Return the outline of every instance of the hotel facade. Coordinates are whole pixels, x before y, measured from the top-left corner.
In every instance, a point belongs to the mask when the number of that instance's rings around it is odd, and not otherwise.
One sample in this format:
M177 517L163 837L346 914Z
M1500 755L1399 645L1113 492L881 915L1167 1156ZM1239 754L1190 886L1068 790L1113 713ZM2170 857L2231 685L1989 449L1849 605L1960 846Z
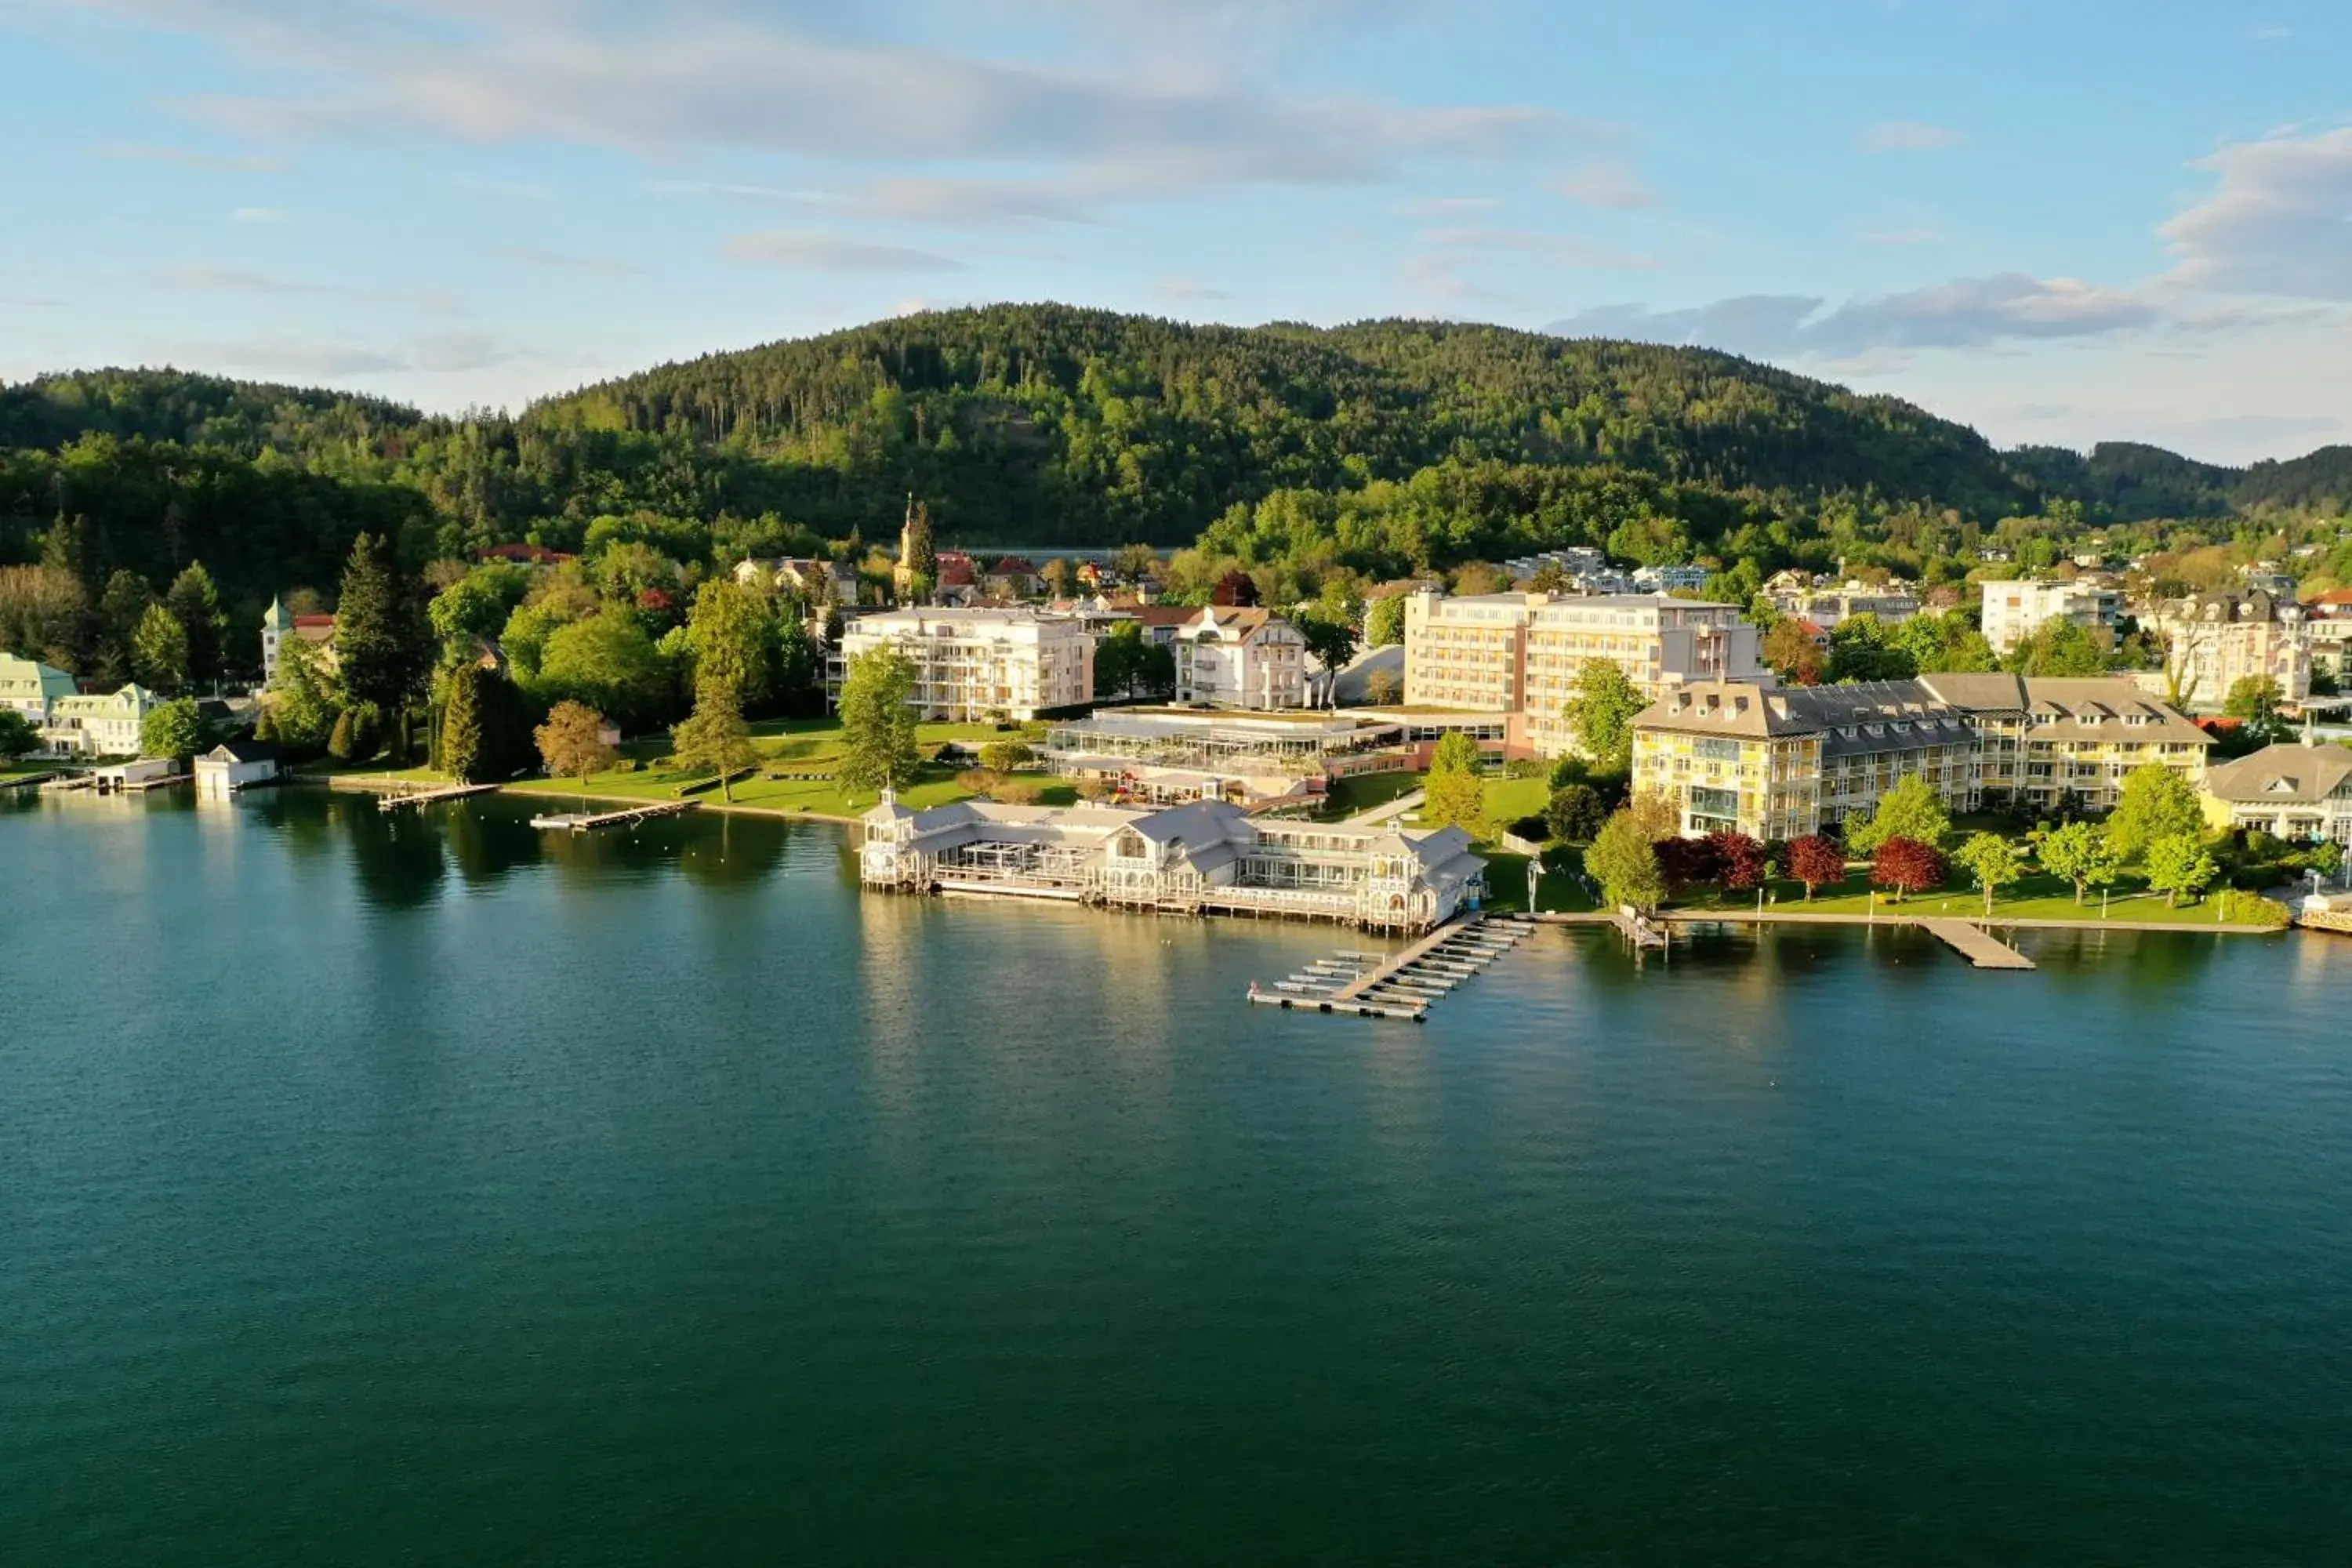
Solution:
M2126 681L2103 679L2044 679L1993 675L1930 675L1909 680L1767 691L1732 681L1693 683L1652 705L1634 720L1633 788L1664 795L1676 806L1685 835L1734 830L1766 841L1803 836L1868 812L1904 776L1922 776L1952 810L1965 812L2000 800L2051 808L2071 795L2090 810L2112 809L2131 770L2158 762L2201 785L2211 739L2188 719Z
M845 626L839 653L828 668L828 696L836 700L849 665L865 653L886 647L906 657L915 666L916 686L908 702L929 721L979 723L999 714L1025 722L1042 712L1083 705L1093 700L1094 638L1080 619L1017 609L924 607L862 616Z
M1423 592L1408 597L1406 609L1404 702L1411 708L1523 714L1520 749L1558 756L1574 750L1575 739L1565 712L1584 666L1594 658L1614 662L1649 700L1688 681L1721 680L1770 687L1776 679L1761 660L1759 633L1733 605L1642 595L1564 596L1516 593L1448 597Z

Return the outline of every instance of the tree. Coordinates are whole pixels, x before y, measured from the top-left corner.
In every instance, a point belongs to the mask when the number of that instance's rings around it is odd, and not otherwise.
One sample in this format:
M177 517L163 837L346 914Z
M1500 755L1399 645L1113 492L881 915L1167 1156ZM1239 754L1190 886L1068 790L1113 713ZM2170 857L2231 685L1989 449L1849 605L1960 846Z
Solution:
M1938 795L1921 775L1906 773L1881 798L1870 817L1847 828L1846 839L1850 847L1868 854L1891 837L1902 837L1932 846L1938 845L1949 829L1948 817Z
M495 563L478 567L442 589L426 605L428 623L443 645L445 657L454 660L471 657L475 640L496 638L530 587L530 569L516 564Z
M1895 835L1878 843L1872 868L1872 880L1874 886L1894 889L1898 903L1904 894L1929 891L1942 885L1946 873L1944 857L1927 842Z
M567 700L555 704L546 722L533 730L534 742L550 776L576 776L584 794L590 774L614 767L620 758L617 750L602 737L606 722L604 715L580 702Z
M438 730L438 765L445 773L462 784L480 783L486 775L485 739L482 687L488 674L477 663L467 663L452 670L446 684L442 718Z
M0 760L12 762L40 748L42 742L38 730L24 713L14 708L0 708Z
M1375 647L1399 646L1403 643L1406 614L1406 595L1393 593L1370 602L1367 608L1365 621L1365 641L1368 647Z
M1828 656L1800 620L1792 616L1779 620L1763 637L1761 651L1764 661L1783 679L1794 684L1810 686L1821 683L1827 670Z
M674 729L671 744L677 764L685 771L717 773L724 800L731 804L731 784L734 773L756 765L760 757L732 688L723 680L710 677L698 682L696 705L692 715Z
M228 625L215 581L201 562L193 562L172 582L164 601L184 629L188 648L187 670L191 680L207 685L217 680L224 671L224 642Z
M2091 630L2063 616L2051 619L2021 640L2009 658L2008 668L2017 673L2035 678L2089 677L2106 673L2108 652Z
M1574 691L1564 709L1564 716L1574 729L1581 752L1605 772L1626 772L1631 766L1633 720L1646 706L1638 690L1615 660L1588 658L1578 672Z
M1392 707L1402 700L1402 682L1396 670L1383 668L1372 670L1366 679L1365 694L1370 705L1376 707Z
M328 753L337 761L347 763L370 760L381 750L380 714L373 703L352 703L343 708L336 716L327 744Z
M1463 732L1452 730L1440 739L1433 750L1420 815L1424 826L1459 826L1476 838L1486 836L1484 787L1478 773L1479 753L1475 742Z
M2286 737L2291 728L2281 719L2280 710L2284 695L2277 680L2268 676L2253 675L2242 677L2233 683L2225 697L2223 714L2242 721L2249 742L2264 745Z
M575 700L627 725L645 725L676 710L670 668L635 615L615 605L554 631L548 638L535 685L543 696Z
M1548 827L1554 837L1569 843L1590 843L1608 819L1609 806L1598 790L1581 782L1563 786L1551 792L1545 816Z
M1986 913L1990 916L1999 889L2017 882L2024 872L2026 858L2021 848L1998 834L1981 832L1971 835L1955 852L1952 859L1969 873L1984 893Z
M938 583L939 566L937 549L928 503L910 500L903 531L900 567L908 576L908 597L916 601L927 595Z
M1034 764L1036 759L1034 750L1022 742L994 742L982 746L980 754L983 767L1008 773Z
M1145 646L1140 626L1132 620L1116 624L1096 647L1093 673L1095 696L1105 699L1129 694L1135 687Z
M142 756L171 758L184 768L196 753L208 748L206 728L194 700L184 698L157 705L149 710L142 721L140 744Z
M1328 668L1336 670L1346 665L1354 657L1356 637L1352 627L1343 621L1317 613L1300 613L1293 623L1306 642L1307 651Z
M845 746L835 778L845 792L877 791L910 784L918 774L919 756L917 747L918 715L911 704L917 674L912 662L890 647L876 647L857 656L848 668L837 705Z
M396 574L389 542L363 533L355 539L345 566L336 614L334 638L341 684L352 701L374 706L394 723L395 752L404 752L406 724L399 720L417 692L433 658L430 628L415 598Z
M1717 847L1711 837L1686 837L1669 834L1654 840L1654 848L1660 871L1670 891L1678 892L1717 880L1723 872Z
M92 674L108 682L118 682L131 678L131 644L146 611L154 604L154 597L146 579L130 569L117 569L109 579L98 605L98 641Z
M1819 887L1842 882L1845 874L1845 852L1837 841L1824 835L1813 834L1791 841L1789 847L1790 875L1804 885L1807 902L1811 901Z
M692 650L698 706L702 684L715 680L726 686L739 708L761 704L770 696L775 640L770 624L772 617L764 598L738 584L730 575L706 580L696 595L687 630Z
M331 676L326 670L323 648L298 636L282 644L273 682L266 703L280 743L295 750L314 750L326 745L335 726L341 706Z
M1770 864L1763 845L1753 837L1733 831L1720 831L1708 837L1716 858L1717 878L1727 889L1744 890L1759 888L1766 880Z
M1654 908L1665 895L1665 884L1651 827L1637 806L1630 805L1613 814L1599 831L1584 856L1586 871L1600 883L1605 901L1612 906L1628 906L1640 910Z
M162 692L178 692L188 684L190 654L188 636L176 616L162 604L149 604L138 624L131 648L133 677L142 685Z
M1166 644L1148 643L1143 646L1137 661L1134 688L1144 696L1164 700L1175 692L1177 680L1177 668L1174 649Z
M2219 876L2219 868L2212 856L2205 850L2200 837L2194 833L2172 833L2154 838L2146 848L2146 868L2150 889L2167 893L2168 906L2177 907L2180 894L2198 895Z
M2114 852L2107 835L2088 822L2071 822L2042 836L2037 851L2040 863L2050 874L2065 879L2074 884L2076 904L2084 903L2089 885L2111 883L2119 868L2119 858Z
M2196 791L2182 773L2159 763L2144 763L2126 775L2119 791L2118 804L2105 824L2106 840L2117 861L2128 863L2146 852L2157 840L2173 836L2200 836L2204 826L2203 813Z
M1907 679L1918 674L1918 666L1910 653L1894 644L1887 626L1876 614L1865 613L1846 617L1832 629L1826 679L1834 683Z

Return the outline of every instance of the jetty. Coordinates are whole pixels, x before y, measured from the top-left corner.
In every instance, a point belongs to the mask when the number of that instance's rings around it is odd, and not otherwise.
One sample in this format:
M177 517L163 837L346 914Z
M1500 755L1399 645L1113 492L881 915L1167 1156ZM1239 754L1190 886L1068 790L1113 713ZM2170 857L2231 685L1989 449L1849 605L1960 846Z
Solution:
M51 775L39 784L39 794L63 793L94 788L95 781L93 775L86 773Z
M1636 951L1666 948L1670 942L1667 927L1630 907L1622 907L1608 917Z
M1967 921L1952 919L1926 919L1919 922L1925 929L1969 959L1974 968L1993 970L2031 971L2037 967L2032 959L2000 942L1982 928Z
M1534 927L1521 921L1474 917L1443 925L1423 939L1391 955L1340 949L1328 959L1309 962L1286 978L1269 984L1251 984L1246 996L1253 1003L1366 1017L1424 1022L1429 1007L1517 945Z
M70 775L61 769L49 772L27 774L11 779L0 780L0 792L44 786L52 782Z
M418 807L496 791L499 786L494 784L477 784L426 788L386 795L378 799L379 812L389 813L406 807Z
M696 800L683 800L604 812L544 815L532 817L530 825L536 828L567 830L575 833L593 831L613 826L630 826L654 819L681 815L698 809L701 803Z

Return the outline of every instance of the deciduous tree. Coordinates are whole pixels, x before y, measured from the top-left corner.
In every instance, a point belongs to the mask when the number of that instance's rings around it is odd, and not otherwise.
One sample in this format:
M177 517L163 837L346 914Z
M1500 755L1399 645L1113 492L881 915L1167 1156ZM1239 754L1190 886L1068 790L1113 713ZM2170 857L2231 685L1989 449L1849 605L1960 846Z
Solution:
M1579 783L1563 786L1551 792L1546 813L1546 824L1554 837L1568 843L1589 843L1609 818L1609 806L1600 793L1589 784Z
M1870 816L1847 827L1846 841L1852 848L1867 854L1892 837L1906 837L1933 847L1938 845L1949 829L1948 816L1937 792L1919 774L1906 774L1883 795Z
M583 793L591 774L612 768L619 760L618 751L603 738L605 716L582 703L568 700L556 703L545 722L533 731L534 742L550 776L577 776Z
M2158 839L2177 836L2200 836L2204 826L2203 811L2195 790L2182 773L2159 763L2147 763L2127 773L2120 789L2117 806L2105 823L2106 840L2118 860L2128 863L2144 853Z
M207 748L206 728L194 700L184 698L157 705L149 710L142 721L140 744L142 756L169 758L184 767L196 753Z
M1406 614L1406 595L1393 593L1370 602L1365 616L1367 646L1375 647L1402 645Z
M2084 902L2089 886L2111 883L2119 868L2119 861L2105 834L2089 822L2074 822L2056 828L2041 837L2037 857L2043 869L2074 884L2076 903Z
M2219 876L2219 867L2196 833L2173 833L2158 837L2148 843L2146 849L2146 869L2151 889L2166 892L2168 905L2177 907L2180 894L2196 896Z
M1578 672L1575 689L1563 711L1575 733L1580 751L1599 770L1622 773L1630 769L1633 733L1632 721L1645 705L1639 691L1614 659L1587 658Z
M1761 650L1764 660L1783 679L1796 685L1810 686L1820 684L1825 675L1829 660L1826 651L1816 643L1807 626L1793 616L1778 621L1764 637Z
M0 708L0 758L12 762L40 748L42 742L38 730L24 713L14 708Z
M1423 824L1429 826L1459 826L1476 838L1486 835L1484 786L1478 773L1479 752L1475 741L1458 731L1446 732L1435 746L1424 787L1424 799L1420 814Z
M859 655L848 668L838 703L845 751L835 775L845 792L874 791L912 784L920 766L917 742L918 715L910 704L916 679L914 664L894 649L880 647Z
M731 784L734 773L757 764L759 754L732 689L725 680L713 678L699 681L694 712L673 731L672 746L675 762L684 771L714 773L719 778L723 798L731 804Z
M1986 914L1990 915L1999 889L2018 881L2025 869L2026 857L2021 847L1997 834L1981 832L1972 835L1954 852L1953 860L1969 873L1984 894Z
M1612 906L1629 906L1642 910L1653 908L1665 897L1666 887L1652 830L1654 825L1635 805L1615 812L1599 831L1584 856L1586 871L1601 885L1605 901Z
M141 618L131 643L131 664L135 679L142 685L162 692L178 692L189 683L189 637L176 616L162 604L149 604Z
M1770 864L1762 843L1747 835L1732 831L1720 831L1708 837L1717 863L1717 878L1727 890L1748 890L1762 885Z
M772 612L766 598L738 584L731 576L716 576L705 582L697 592L687 628L699 708L702 686L714 680L727 687L739 709L761 705L770 697L775 641L771 625Z
M1837 841L1824 835L1813 834L1792 840L1790 845L1790 875L1804 884L1806 900L1811 901L1819 887L1840 883L1845 876L1845 852Z
M1944 857L1927 842L1896 835L1878 843L1872 868L1873 885L1894 889L1898 903L1905 894L1925 892L1942 886L1946 873Z

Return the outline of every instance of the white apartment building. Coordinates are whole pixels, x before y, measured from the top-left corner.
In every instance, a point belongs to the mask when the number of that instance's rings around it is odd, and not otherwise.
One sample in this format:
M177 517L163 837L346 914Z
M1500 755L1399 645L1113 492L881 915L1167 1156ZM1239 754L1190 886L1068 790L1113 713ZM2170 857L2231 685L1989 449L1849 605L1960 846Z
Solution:
M1404 701L1409 706L1522 715L1514 748L1556 756L1573 749L1573 735L1563 713L1587 661L1605 658L1617 664L1648 700L1687 681L1715 679L1772 686L1776 679L1760 658L1759 634L1732 605L1645 595L1554 596L1542 594L1503 594L1448 598L1424 592L1407 600Z
M1781 616L1811 621L1825 631L1853 616L1868 613L1891 625L1908 620L1920 613L1922 604L1916 595L1897 587L1875 588L1851 580L1835 587L1817 585L1802 580L1803 574L1779 574L1766 585L1765 594Z
M865 652L884 647L906 655L917 668L912 703L928 721L982 722L999 713L1024 722L1047 710L1079 706L1093 700L1094 639L1081 620L1021 609L912 607L859 617L847 625L829 671L828 694L835 699L849 664Z
M1307 706L1311 689L1305 637L1294 625L1263 609L1211 606L1174 629L1171 643L1177 664L1177 700L1272 711Z
M2187 705L2218 710L2240 679L2266 676L2277 682L2284 700L2295 704L2310 695L2314 642L2307 611L2292 600L2257 591L2212 593L2168 603L2150 619L2168 640L2167 671Z
M1981 630L1996 653L2006 656L2050 621L2063 619L2093 630L2114 631L2123 611L2123 595L2116 589L2078 582L2022 579L2011 581L1990 581L1982 584Z
M69 674L35 660L0 653L0 706L20 711L37 730L48 726L54 703L75 696L78 687Z
M156 693L132 683L110 695L77 695L59 698L51 704L49 724L43 733L49 749L59 753L100 756L138 756L142 751L142 729L146 715L163 701Z

